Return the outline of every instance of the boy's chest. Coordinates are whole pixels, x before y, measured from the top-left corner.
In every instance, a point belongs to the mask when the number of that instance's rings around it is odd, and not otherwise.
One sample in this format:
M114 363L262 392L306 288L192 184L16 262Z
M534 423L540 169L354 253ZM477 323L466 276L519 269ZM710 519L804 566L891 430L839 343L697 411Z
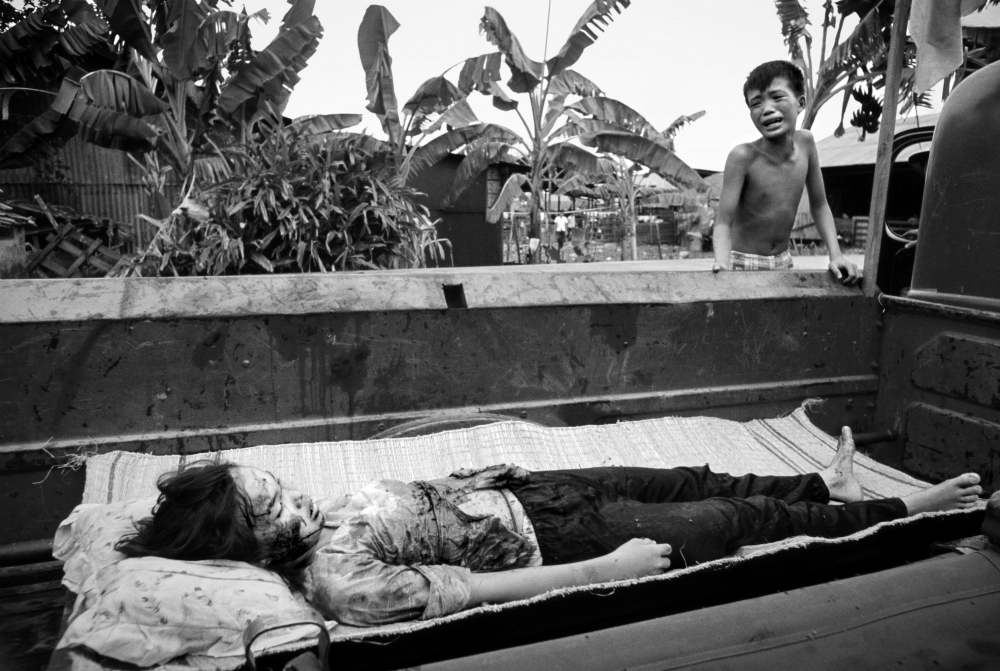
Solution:
M808 158L805 151L798 151L792 156L781 161L768 156L760 154L753 160L747 172L748 181L754 186L769 189L778 188L782 190L797 190L802 188L805 183L808 173Z

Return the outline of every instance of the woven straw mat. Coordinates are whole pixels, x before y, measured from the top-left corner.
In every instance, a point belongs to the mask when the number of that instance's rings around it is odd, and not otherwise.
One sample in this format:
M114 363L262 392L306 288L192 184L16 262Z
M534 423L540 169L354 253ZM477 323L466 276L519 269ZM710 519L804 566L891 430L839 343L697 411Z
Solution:
M153 455L116 451L88 458L83 503L111 503L155 496L157 476L177 469L181 463L204 459L224 460L267 470L313 496L333 496L353 492L374 479L393 479L408 481L444 476L457 469L483 467L506 462L532 470L576 468L613 465L667 467L709 464L714 471L735 474L785 475L814 472L831 462L837 442L811 423L801 407L786 417L742 423L710 417L671 417L603 425L552 428L512 421L415 437L360 441L301 443L249 447L196 455ZM902 497L928 486L924 483L858 453L854 468L868 498Z

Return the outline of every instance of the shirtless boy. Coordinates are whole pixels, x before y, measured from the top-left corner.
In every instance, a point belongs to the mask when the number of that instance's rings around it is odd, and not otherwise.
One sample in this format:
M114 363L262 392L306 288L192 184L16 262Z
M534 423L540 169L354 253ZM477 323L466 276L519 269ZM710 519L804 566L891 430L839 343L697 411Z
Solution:
M829 252L829 268L834 277L846 284L857 284L862 274L841 252L832 215L827 201L814 138L808 130L796 130L796 120L805 103L803 74L795 65L786 61L772 61L760 65L751 72L744 86L744 95L753 123L761 136L758 140L735 147L727 158L718 215L713 236L715 255L714 271L787 269L792 267L792 259L787 247L804 187L808 192L811 212L819 233Z

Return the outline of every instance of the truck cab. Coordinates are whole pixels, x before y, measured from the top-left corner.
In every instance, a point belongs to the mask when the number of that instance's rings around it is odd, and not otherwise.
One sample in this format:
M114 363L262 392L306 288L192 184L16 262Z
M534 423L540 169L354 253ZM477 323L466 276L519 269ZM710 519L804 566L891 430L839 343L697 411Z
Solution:
M813 421L830 433L849 424L871 457L931 481L975 470L989 492L1000 484L1000 97L999 63L968 78L952 93L934 133L909 292L885 293L841 286L825 273L665 273L653 263L373 272L301 277L8 281L0 295L0 491L8 514L0 518L0 571L7 655L24 663L47 656L55 640L63 598L50 554L52 532L83 495L86 454L110 451L197 454L241 446L414 434L510 418L558 427L662 416L704 414L739 420L772 417L817 396L827 400L811 411ZM440 656L420 662L446 668L541 666L591 669L622 665L608 650L641 652L647 668L673 668L671 659L698 668L722 668L747 650L721 648L722 634L764 613L788 612L816 626L787 631L787 643L816 656L812 668L840 668L858 658L836 621L863 599L905 598L891 622L865 643L869 662L891 645L932 648L942 663L996 660L1000 583L996 508L986 516L988 537L944 559L932 552L917 570L873 561L856 583L839 574L785 593L770 593L637 622L521 644L452 661ZM950 606L923 619L906 619L905 599L934 583L960 597L924 596ZM735 668L796 668L774 645L762 657L732 662ZM887 238L874 241L865 273L877 274L890 247ZM667 644L679 639L708 642L681 655Z

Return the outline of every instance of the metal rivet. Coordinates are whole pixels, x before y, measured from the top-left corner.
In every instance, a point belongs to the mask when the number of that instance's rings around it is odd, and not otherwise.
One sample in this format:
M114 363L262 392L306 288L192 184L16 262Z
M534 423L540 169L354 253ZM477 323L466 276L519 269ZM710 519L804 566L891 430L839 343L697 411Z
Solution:
M527 418L528 414L526 411L522 411L520 414L520 415L522 419Z

